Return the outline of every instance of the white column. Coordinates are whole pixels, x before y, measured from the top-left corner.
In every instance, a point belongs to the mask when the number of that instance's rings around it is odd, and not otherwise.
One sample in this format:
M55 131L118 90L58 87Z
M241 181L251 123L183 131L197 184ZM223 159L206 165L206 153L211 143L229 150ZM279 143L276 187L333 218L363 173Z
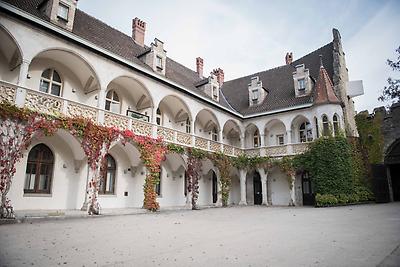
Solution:
M245 135L240 135L240 146L243 150L245 147Z
M292 142L292 131L291 130L287 130L286 133L287 144L291 144Z
M97 106L100 110L99 109L98 122L101 124L105 123L104 122L104 114L106 93L106 89L104 88L100 88L99 92L97 96Z
M295 190L296 192L295 185L295 175L291 175L291 188L290 192L291 202L288 204L291 206L296 206L296 199Z
M222 206L222 195L220 181L220 173L218 169L216 169L217 181L217 203L216 201L215 206Z
M239 203L239 205L247 205L246 196L246 178L247 170L243 169L241 169L239 170L240 178L240 191L241 199Z
M262 168L259 168L258 171L260 175L261 179L262 191L262 205L264 205L268 206L268 202L267 187L267 181L268 171Z
M195 120L192 120L191 123L191 133L192 135L191 140L191 144L194 148L195 144Z
M18 85L21 86L21 87L18 87L16 93L16 97L15 104L19 107L23 107L25 102L26 93L26 89L22 87L26 87L26 83L27 79L29 66L30 62L26 60L22 60L22 62L20 66L20 70L18 80Z

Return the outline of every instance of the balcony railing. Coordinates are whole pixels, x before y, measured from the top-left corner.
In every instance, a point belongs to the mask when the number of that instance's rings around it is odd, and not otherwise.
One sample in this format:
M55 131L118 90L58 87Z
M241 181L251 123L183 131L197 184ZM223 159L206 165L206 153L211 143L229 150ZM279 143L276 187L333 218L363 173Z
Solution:
M215 152L223 152L227 155L232 156L238 156L244 153L249 156L263 156L278 157L302 153L307 150L307 144L305 143L245 149L222 143L184 132L150 123L143 117L131 116L127 116L115 113L60 97L23 87L18 86L4 81L0 81L0 102L5 101L48 114L61 114L72 117L77 116L81 116L108 127L115 127L122 130L127 129L132 130L135 134L155 137L161 137L167 142L174 143L185 146L194 147L208 151Z

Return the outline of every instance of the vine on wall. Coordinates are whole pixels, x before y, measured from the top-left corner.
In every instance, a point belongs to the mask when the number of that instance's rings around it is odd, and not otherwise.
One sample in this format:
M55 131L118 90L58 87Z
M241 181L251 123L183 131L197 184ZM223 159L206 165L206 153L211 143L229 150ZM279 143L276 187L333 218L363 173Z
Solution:
M197 204L198 197L199 191L199 181L201 173L202 164L202 160L205 156L205 152L202 151L194 148L187 148L188 158L188 163L187 161L188 166L186 172L187 185L187 189L191 194L191 201L192 209L194 210L198 209Z
M229 157L224 154L222 152L218 153L210 154L209 158L210 158L216 167L218 168L220 176L221 193L222 203L223 207L228 205L229 195L231 184L230 169L232 165L232 162Z

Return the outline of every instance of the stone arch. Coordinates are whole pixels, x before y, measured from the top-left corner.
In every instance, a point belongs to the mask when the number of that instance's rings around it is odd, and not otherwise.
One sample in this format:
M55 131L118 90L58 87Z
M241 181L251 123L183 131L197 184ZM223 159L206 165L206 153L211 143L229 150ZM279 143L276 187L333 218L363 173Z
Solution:
M23 58L24 60L24 55L20 45L10 31L2 25L0 23L0 39L2 40L0 43L0 74L3 76L0 76L1 79L6 80L10 82L16 83L18 82L20 65L21 65Z
M129 110L143 114L150 117L152 110L154 106L153 99L151 94L147 87L140 81L133 77L124 75L122 76L118 76L111 80L107 86L105 94L111 90L115 90L119 95L121 103L120 113L124 115Z
M222 130L223 132L224 143L225 143L239 147L240 147L240 138L242 137L242 133L239 124L235 121L231 119L228 119L225 123Z
M191 123L193 119L190 109L186 103L179 96L170 94L170 95L165 96L159 101L158 107L163 115L163 116L167 117L162 121L164 121L163 125L168 127L177 129L181 131L186 131L186 124L188 124L190 128Z
M291 136L287 136L287 128L285 124L282 120L276 119L272 119L267 122L264 127L265 139L265 144L268 146L280 145L282 144L281 139L283 135L283 143L285 144L290 142L291 140Z
M35 63L36 60L45 59L49 61L57 62L62 65L68 68L78 79L85 93L86 93L98 90L100 88L101 80L94 67L84 56L74 50L62 47L51 47L40 51L33 57L31 61L31 65ZM29 67L29 73L32 69L32 66ZM60 75L64 74L60 71ZM79 72L74 70L79 69Z
M250 123L246 125L245 130L245 147L260 147L261 145L261 134L262 134L259 128L256 124L252 123Z
M195 130L194 132L199 135L200 134L205 137L209 136L205 133L213 131L212 130L215 126L218 132L222 129L221 128L219 122L215 113L208 109L204 108L198 112L195 118Z
M294 143L298 143L303 142L312 141L313 137L313 133L312 122L305 116L301 114L298 114L292 119L291 124L291 142ZM303 123L305 123L305 127L304 131L301 132L300 127L301 127ZM301 134L305 133L305 136Z

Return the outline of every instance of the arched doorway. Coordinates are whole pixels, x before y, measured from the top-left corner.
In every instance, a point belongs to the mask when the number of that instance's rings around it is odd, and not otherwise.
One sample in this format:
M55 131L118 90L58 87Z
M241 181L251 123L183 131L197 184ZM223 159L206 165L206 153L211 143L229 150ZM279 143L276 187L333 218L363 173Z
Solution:
M218 184L217 177L214 171L212 171L212 176L213 174L212 181L212 193L213 203L216 203L218 198Z
M388 175L387 175L389 187L389 191L391 188L393 199L393 201L400 201L400 176L398 175L400 172L400 139L398 139L389 147L387 151L388 151L385 157L385 164L387 167Z
M253 177L253 183L254 201L254 205L261 205L262 203L262 187L260 174L258 172L254 172Z

